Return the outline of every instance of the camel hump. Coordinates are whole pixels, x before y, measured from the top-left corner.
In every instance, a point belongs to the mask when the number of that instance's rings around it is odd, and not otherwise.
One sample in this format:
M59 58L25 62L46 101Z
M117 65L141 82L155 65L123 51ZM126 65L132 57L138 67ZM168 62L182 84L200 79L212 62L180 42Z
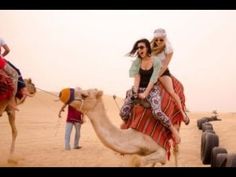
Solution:
M3 70L0 70L0 101L3 100L8 99L13 96L13 94L14 88L12 79L9 77L8 76Z

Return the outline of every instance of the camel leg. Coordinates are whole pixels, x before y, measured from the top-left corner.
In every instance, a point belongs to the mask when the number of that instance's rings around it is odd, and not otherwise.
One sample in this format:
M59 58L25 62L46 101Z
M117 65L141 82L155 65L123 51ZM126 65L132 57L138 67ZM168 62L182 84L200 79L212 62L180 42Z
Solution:
M142 164L140 165L145 166L148 164L152 164L150 165L155 166L156 163L161 163L162 165L166 164L166 150L164 148L160 147L158 150L153 153L146 156L142 157Z
M179 146L177 145L176 144L173 148L173 153L175 160L175 165L177 168L178 164L178 160L179 150ZM180 126L177 124L176 124L173 126L177 129L178 133L180 129Z
M10 154L13 154L15 149L15 142L17 135L17 131L15 121L15 111L11 110L9 110L7 111L8 115L9 121L12 131L12 141L10 150Z
M173 153L175 158L175 166L178 167L178 160L179 150L179 146L177 145L175 145L173 149Z

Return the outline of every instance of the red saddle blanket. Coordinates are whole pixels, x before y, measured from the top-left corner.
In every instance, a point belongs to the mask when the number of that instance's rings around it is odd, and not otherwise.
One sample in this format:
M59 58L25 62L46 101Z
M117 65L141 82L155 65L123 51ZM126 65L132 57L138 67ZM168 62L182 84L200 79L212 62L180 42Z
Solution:
M13 94L14 89L12 79L8 77L6 73L2 70L0 70L0 101L5 99L9 99Z
M171 138L171 132L161 124L158 120L154 119L152 113L151 108L144 108L143 106L139 105L135 105L132 112L131 117L122 126L122 128L126 129L128 128L132 128L143 133L152 137L155 142L156 142L164 148L165 148L167 152L168 158L169 160L170 152L170 148L171 146L169 141ZM163 87L160 83L158 83L160 87L162 100L161 103L162 110L171 120L172 124L176 125L177 123L180 127L180 124L183 119L183 117L180 111L176 105L173 99ZM185 102L184 89L182 84L173 76L172 75L172 79L175 92L179 95L180 99L181 99L182 105L185 109Z

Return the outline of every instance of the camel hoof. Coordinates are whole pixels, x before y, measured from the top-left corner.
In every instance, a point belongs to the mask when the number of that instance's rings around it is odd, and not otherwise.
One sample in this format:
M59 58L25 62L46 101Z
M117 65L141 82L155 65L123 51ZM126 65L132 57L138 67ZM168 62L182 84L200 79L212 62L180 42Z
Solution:
M138 155L134 155L131 160L130 164L132 165L130 166L136 167L140 167L141 165L141 161L139 156Z
M9 158L8 161L9 164L14 164L14 165L18 164L18 160L13 158Z
M162 165L162 166L166 164L166 161L163 161L159 163Z
M8 159L8 163L11 164L15 164L13 165L19 164L17 163L21 160L26 160L24 158L16 155L10 155Z

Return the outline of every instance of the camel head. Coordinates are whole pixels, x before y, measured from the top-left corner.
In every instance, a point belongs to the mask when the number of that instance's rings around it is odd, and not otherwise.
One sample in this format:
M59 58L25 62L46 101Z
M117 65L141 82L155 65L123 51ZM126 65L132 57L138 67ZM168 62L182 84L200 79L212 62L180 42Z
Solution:
M101 99L102 95L103 95L103 91L96 89L92 89L84 90L80 89L80 90L75 89L74 92L74 99L69 104L77 110L82 112L86 114L88 112L94 108ZM67 96L67 94L68 88L61 90L60 95L62 96L63 94ZM61 99L62 103L64 101L66 101ZM63 93L64 92L66 93ZM65 99L65 96L64 97Z
M36 92L36 88L34 84L31 79L31 78L27 79L24 79L24 81L28 90L31 95L34 95Z

